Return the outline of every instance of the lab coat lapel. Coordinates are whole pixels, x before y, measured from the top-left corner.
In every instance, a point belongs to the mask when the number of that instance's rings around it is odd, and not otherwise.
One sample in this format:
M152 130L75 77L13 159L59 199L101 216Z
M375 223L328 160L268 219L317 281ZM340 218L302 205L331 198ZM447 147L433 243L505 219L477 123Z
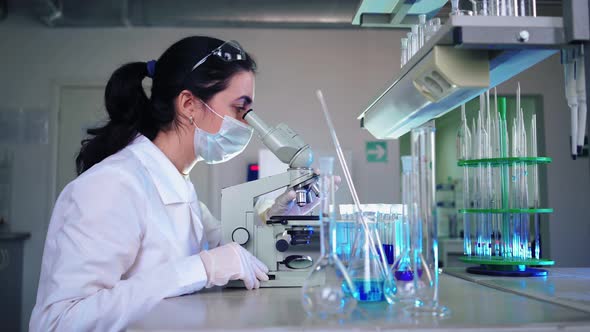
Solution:
M177 203L187 203L191 201L191 193L189 189L186 185L186 181L177 169L161 150L145 137L140 135L134 140L133 144L130 148L147 170L164 204L167 205Z
M171 245L181 256L183 251L179 245L171 224L176 220L171 220L171 211L178 207L179 204L188 205L193 198L186 181L177 170L169 159L149 140L141 135L135 139L133 143L129 148L138 158L142 164L147 170L154 185L168 213L167 215L159 216L155 218L158 222L158 227L169 241ZM194 228L195 221L191 206L190 210ZM198 242L199 237L199 233L195 231ZM200 218L196 220L200 225ZM203 233L201 228L200 234Z

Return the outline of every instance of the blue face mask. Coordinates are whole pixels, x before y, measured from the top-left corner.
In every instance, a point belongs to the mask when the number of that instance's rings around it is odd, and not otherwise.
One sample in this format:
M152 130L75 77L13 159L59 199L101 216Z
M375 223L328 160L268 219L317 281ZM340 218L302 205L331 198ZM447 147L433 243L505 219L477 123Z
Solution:
M195 156L202 158L208 164L216 164L228 161L242 152L246 147L251 139L253 132L252 128L237 120L228 116L221 116L205 103L203 103L206 107L217 116L222 118L222 122L221 127L218 133L214 134L209 133L199 128L195 124L194 145Z

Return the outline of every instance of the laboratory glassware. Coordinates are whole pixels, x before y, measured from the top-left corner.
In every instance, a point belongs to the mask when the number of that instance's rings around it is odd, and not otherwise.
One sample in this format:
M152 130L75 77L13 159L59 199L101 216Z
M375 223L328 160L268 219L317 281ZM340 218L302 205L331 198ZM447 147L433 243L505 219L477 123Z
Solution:
M350 261L348 271L352 278L358 278L354 281L360 284L363 287L355 293L356 298L362 300L372 290L375 285L381 285L382 295L381 299L391 304L395 302L396 287L389 270L387 266L385 255L382 250L383 246L378 233L371 230L369 223L365 219L358 196L347 165L333 124L324 98L321 90L317 90L316 95L321 105L322 110L327 123L334 146L350 192L356 208L358 212L356 218L358 224L353 249L354 254ZM376 280L371 280L371 278L376 278Z
M511 12L512 5L511 2L515 0L490 0L489 4L490 8L490 15L497 16L508 16L512 15Z
M480 110L476 126L474 120L472 146L470 159L460 159L458 164L470 172L463 180L469 182L470 198L474 203L474 208L465 208L460 212L467 216L476 217L486 215L492 218L471 220L472 234L477 234L475 243L465 241L465 246L472 243L471 256L467 250L461 261L481 265L466 269L470 273L521 277L548 275L546 270L527 267L531 265L554 265L553 261L540 258L539 231L539 213L551 213L552 209L539 208L538 195L538 164L550 163L550 158L536 156L536 116L531 117L530 128L525 125L525 118L520 96L520 84L516 92L516 103L509 127L507 121L506 98L497 98L496 94L492 103L488 92L480 97ZM490 242L491 247L484 246L474 249L479 244ZM489 199L481 199L485 194ZM461 132L459 128L458 141ZM472 192L481 192L476 195Z
M414 173L412 187L414 191L412 207L415 207L416 213L410 213L411 239L411 253L412 265L415 272L413 278L415 294L414 306L408 309L412 314L442 317L450 313L448 309L438 303L439 295L438 243L437 238L437 220L434 196L435 192L434 178L435 170L435 129L432 121L421 127L411 130L411 147L413 159L412 172Z
M426 14L421 14L417 16L419 20L418 27L418 48L422 48L425 42L426 19Z
M395 299L396 288L391 286L395 283L388 280L391 274L385 273L382 269L382 260L385 256L384 250L377 243L374 247L372 238L376 238L378 233L377 213L370 211L357 212L359 220L362 217L367 224L366 228L362 227L358 227L355 239L353 255L348 266L348 273L357 290L356 300L366 302L386 301L392 303Z
M420 42L419 25L415 24L411 26L411 30L412 36L411 43L412 47L411 56L413 56L419 51L420 47Z
M457 144L458 160L467 160L471 158L471 142L472 144L471 132L468 125L466 115L466 107L464 103L461 107L461 124L458 131L457 138ZM467 167L463 167L463 209L472 209L470 197L470 179L469 175L470 169ZM463 217L464 227L464 254L471 257L472 251L471 242L470 219L470 215L466 213Z
M313 267L302 288L302 305L308 315L318 319L345 318L356 308L357 291L344 266L336 254L335 246L337 242L335 238L336 233L335 216L335 193L333 167L334 157L322 157L320 161L320 219L321 255Z
M540 260L540 217L539 213L534 213L534 246L533 250L534 254L533 257ZM539 180L538 175L538 167L535 163L533 166L532 164L533 196L533 207L536 209L540 208ZM530 131L531 143L530 142L531 154L530 152L531 157L538 157L537 146L537 133L536 118L536 114L533 114L531 121L531 127Z
M392 267L392 271L396 282L397 290L397 298L402 302L414 301L415 297L414 292L414 272L411 257L410 234L411 230L410 225L410 219L412 214L418 212L414 202L418 201L413 197L416 193L412 186L412 178L416 174L412 172L413 156L402 156L402 205L403 211L396 223L395 232L395 238L396 258Z
M354 210L352 204L339 204L340 216L336 223L336 254L344 265L347 266L351 256L353 242L354 242L356 223L354 219Z
M477 0L476 3L476 10L474 10L474 15L485 16L489 16L490 14L490 0Z
M379 204L377 207L377 219L379 235L382 242L383 248L383 252L385 255L387 263L390 267L394 262L394 217L391 204Z
M408 38L401 38L400 43L401 41L401 67L402 67L407 63L408 59Z
M413 32L408 32L407 34L408 46L406 50L407 51L407 55L406 60L409 61L412 57L415 52L414 45L414 40L416 37Z
M473 11L465 9L460 7L460 1L458 0L451 0L451 10L450 15L453 16L471 16L474 14Z
M536 0L515 0L514 3L513 7L514 7L515 16L536 16Z

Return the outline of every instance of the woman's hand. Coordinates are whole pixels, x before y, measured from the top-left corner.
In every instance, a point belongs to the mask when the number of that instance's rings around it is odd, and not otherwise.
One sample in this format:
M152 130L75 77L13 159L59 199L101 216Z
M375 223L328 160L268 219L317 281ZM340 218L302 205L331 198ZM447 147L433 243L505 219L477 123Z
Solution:
M225 285L231 280L243 280L247 289L260 288L260 281L268 281L268 267L240 245L234 242L209 250L199 253L207 274L208 281L206 287L221 286Z

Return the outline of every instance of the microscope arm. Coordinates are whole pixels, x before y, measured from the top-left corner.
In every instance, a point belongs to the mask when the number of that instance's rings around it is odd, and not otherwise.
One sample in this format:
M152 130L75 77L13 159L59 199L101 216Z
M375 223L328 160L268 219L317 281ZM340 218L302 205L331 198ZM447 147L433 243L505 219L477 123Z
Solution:
M278 158L284 163L288 164L290 168L310 168L313 161L313 153L311 149L301 138L301 137L285 124L281 123L275 127L269 127L253 110L249 110L243 117L254 129L262 141Z

